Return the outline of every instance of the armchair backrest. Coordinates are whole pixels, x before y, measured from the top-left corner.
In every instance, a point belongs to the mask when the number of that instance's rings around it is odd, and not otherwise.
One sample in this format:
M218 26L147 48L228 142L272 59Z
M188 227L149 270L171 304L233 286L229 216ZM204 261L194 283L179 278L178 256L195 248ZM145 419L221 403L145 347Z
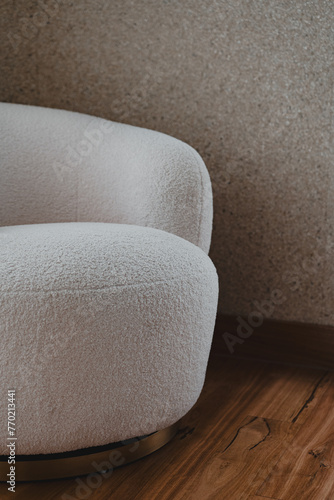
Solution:
M177 235L192 242L208 253L210 244L212 225L212 192L208 172L201 158L195 150L183 142L161 133L73 112L16 104L0 103L0 226L60 222L103 222L122 223L154 227Z

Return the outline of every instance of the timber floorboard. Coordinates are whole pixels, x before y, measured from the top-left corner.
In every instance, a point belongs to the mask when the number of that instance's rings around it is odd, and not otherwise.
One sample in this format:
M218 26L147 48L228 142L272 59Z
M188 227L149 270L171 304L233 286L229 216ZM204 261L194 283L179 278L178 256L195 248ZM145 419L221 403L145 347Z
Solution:
M0 500L14 499L19 500L71 500L75 499L106 500L204 500L208 499L235 500L334 500L334 373L323 370L222 357L214 354L210 359L204 390L195 406L182 420L180 430L173 440L157 452L134 463L114 470L108 477L100 476L99 486L87 485L87 477L36 483L17 483L15 494L9 492L3 482L0 487Z

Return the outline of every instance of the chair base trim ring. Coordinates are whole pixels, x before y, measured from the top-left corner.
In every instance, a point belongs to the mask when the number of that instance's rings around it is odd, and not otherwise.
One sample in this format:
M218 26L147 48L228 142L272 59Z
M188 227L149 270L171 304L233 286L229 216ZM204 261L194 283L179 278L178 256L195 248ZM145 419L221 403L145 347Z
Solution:
M151 434L123 441L102 446L87 448L70 452L52 454L30 455L17 455L15 459L15 481L32 481L64 478L90 474L101 474L101 478L110 476L114 468L131 463L154 452L169 442L175 435L179 427L179 421L162 430L157 431ZM1 455L0 458L0 481L9 481L10 466L8 463L8 456Z

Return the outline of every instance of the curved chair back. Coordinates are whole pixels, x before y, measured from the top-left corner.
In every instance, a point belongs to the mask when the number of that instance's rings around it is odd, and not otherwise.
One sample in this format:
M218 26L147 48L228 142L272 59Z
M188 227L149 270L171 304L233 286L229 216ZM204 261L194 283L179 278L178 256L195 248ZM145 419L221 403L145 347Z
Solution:
M183 142L161 133L73 112L16 104L0 103L1 160L0 165L0 226L58 222L102 222L123 223L157 228L177 235L192 242L208 253L211 239L212 221L212 192L208 172L201 158L195 150Z

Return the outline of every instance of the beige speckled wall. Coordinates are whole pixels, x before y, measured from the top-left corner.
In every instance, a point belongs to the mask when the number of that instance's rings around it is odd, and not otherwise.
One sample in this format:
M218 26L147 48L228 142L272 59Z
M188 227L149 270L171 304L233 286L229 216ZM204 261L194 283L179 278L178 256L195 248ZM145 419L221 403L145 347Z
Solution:
M334 325L333 296L334 169L333 159L334 3L326 0L232 0L90 0L11 0L0 3L1 52L0 100L55 107L83 112L162 131L186 141L198 150L207 164L213 183L215 216L211 255L219 271L221 288L220 311L227 313L249 313L261 307L276 288L284 295L280 302L269 307L273 318Z

